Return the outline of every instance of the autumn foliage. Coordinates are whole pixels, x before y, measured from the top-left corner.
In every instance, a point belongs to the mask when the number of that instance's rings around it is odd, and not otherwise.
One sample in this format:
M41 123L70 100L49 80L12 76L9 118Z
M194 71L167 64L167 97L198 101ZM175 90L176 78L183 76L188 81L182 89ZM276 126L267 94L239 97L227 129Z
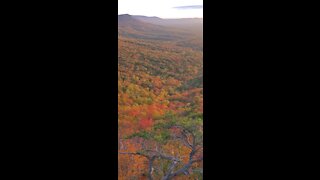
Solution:
M142 129L146 129L152 126L153 124L153 120L150 118L143 118L145 119L141 119L139 123L139 124L141 128Z
M118 179L122 180L139 179L160 179L166 176L170 179L174 175L174 179L201 179L202 167L202 153L201 149L202 145L202 115L203 107L202 69L203 65L202 58L202 49L195 41L201 41L193 39L192 44L181 46L182 42L187 43L190 36L178 36L183 39L169 39L171 40L141 38L143 33L128 27L127 29L122 29L118 39L118 92L119 156ZM152 163L152 167L149 172L149 167L152 157L157 157ZM187 170L182 169L189 163L191 163ZM169 158L177 158L177 164L171 164L176 161ZM134 34L131 37L125 36L126 33ZM140 33L138 37L134 37L135 33ZM193 158L190 161L190 152ZM179 168L183 170L180 174ZM169 172L172 166L172 173ZM192 144L193 140L196 144ZM177 175L173 174L177 171Z

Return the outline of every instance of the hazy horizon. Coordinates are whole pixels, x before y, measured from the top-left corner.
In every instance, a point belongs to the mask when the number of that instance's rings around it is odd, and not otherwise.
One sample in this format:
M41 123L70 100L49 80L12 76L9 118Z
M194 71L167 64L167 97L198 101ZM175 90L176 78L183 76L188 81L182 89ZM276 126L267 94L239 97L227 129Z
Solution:
M193 17L181 18L163 18L156 16L150 16L142 15L136 14L138 15L129 14L125 13L127 14L118 14L118 16L124 15L137 16L151 17L165 19L201 19L204 17L195 17L191 18Z
M165 19L169 19L192 18L203 18L203 0L133 0L118 0L118 15L127 14L135 16L140 16L157 17Z

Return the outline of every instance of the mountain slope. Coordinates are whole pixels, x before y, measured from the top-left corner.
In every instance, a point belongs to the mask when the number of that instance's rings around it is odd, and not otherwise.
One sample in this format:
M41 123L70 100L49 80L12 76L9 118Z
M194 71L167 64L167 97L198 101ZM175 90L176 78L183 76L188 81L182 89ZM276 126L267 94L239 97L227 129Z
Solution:
M145 132L150 131L160 122L164 120L168 122L180 121L186 125L190 123L198 122L202 119L203 105L203 78L202 73L203 65L202 38L195 33L179 27L174 27L147 22L140 20L129 15L118 16L118 129L119 152L141 152L141 148L159 151L165 154L174 154L178 157L190 157L190 149L176 144L177 142L166 139L167 135L167 131L158 132L157 139L161 139L161 144L147 139L136 138L132 139L127 139L134 133L142 133L143 137ZM119 153L118 179L145 179L148 167L147 159L136 156L131 156ZM156 179L163 179L163 175L160 171L166 171L167 167L167 162L158 158L153 165L157 172L152 175ZM198 175L194 174L192 175L182 175L176 179L197 179ZM201 163L191 166L196 169L202 168ZM177 167L182 167L183 158L181 162ZM197 153L201 157L201 150ZM198 134L201 138L201 129Z
M151 17L149 23L142 19L149 17L139 16L133 16L127 14L123 15L118 15L118 33L120 37L140 39L142 40L161 41L168 41L173 42L177 45L183 47L187 47L199 50L202 50L203 43L202 32L199 23L198 19L197 22L192 28L186 29L187 23L190 27L193 21L192 19L181 19L181 22L177 19L178 20L170 20L169 19L170 23L164 23L167 21L156 17ZM153 22L157 20L163 22L157 24ZM176 25L172 25L172 22L180 22ZM178 24L184 24L183 28Z
M152 24L159 25L163 26L176 28L185 29L192 32L202 36L203 26L203 18L191 18L173 19L164 19L156 17L138 16L134 16L132 17L143 22L149 23Z
M202 96L199 89L202 89L202 70L203 66L202 57L203 57L201 39L195 36L190 33L186 34L176 29L144 22L140 21L129 15L122 15L118 17L119 25L118 47L119 89L119 97L124 98L123 101L119 100L120 106L126 106L122 109L130 109L132 104L129 103L135 103L135 106L145 106L145 103L150 105L151 103L162 104L164 100L170 108L181 108L181 103L185 103L183 107L194 106L200 107L197 101L190 97L180 101L184 96L188 96L187 92L195 90L201 94L196 93L198 97ZM118 116L124 119L129 119L124 111ZM168 101L172 95L174 98ZM162 97L164 92L166 98ZM198 40L198 44L193 42ZM158 100L159 95L162 100ZM129 128L134 129L132 125ZM166 111L164 107L162 111Z
M161 40L177 40L186 37L190 36L191 34L186 31L180 30L181 29L169 28L160 25L152 24L142 21L139 20L130 15L125 14L127 15L119 15L118 18L118 31L119 35L126 37L138 38L142 39Z

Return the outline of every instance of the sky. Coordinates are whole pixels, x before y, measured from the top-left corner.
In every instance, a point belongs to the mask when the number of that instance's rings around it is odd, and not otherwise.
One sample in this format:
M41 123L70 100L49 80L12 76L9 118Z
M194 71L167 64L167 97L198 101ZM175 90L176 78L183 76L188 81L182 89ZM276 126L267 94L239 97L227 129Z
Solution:
M118 14L142 15L147 16L156 16L162 18L166 18L170 19L171 18L203 18L203 0L118 0Z

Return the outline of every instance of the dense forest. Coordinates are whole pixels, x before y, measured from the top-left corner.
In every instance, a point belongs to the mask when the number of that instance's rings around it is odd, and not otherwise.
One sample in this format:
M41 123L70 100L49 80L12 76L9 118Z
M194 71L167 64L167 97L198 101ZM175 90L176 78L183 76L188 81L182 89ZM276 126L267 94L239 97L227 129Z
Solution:
M118 15L118 121L119 127L118 136L119 148L118 146L119 156L118 179L122 180L147 179L202 179L203 145L203 90L202 71L203 67L202 36L202 19L184 19L168 20L155 17L151 18L140 16Z

